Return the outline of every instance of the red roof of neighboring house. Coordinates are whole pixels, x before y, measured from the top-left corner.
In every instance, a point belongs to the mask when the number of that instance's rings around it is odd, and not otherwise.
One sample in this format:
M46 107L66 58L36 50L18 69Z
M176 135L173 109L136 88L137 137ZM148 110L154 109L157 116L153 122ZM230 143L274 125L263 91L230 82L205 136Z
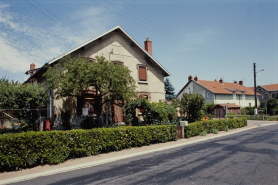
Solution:
M269 85L263 85L259 86L269 91L278 91L278 84L271 84Z
M245 92L246 95L254 95L254 91L244 86L237 83L233 83L223 82L221 83L217 81L210 81L202 80L198 80L197 83L198 83L214 93L223 94L233 94L233 91L236 91L237 94L242 94L242 92Z

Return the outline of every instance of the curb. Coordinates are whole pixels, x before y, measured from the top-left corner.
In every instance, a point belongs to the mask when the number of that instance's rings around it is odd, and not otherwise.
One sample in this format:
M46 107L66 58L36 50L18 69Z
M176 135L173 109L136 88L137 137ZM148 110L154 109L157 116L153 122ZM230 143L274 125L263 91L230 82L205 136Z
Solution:
M268 123L270 124L260 125L253 125L253 127L245 128L239 129L241 130L236 130L222 134L216 135L212 135L207 137L201 138L195 140L182 143L176 144L169 146L159 148L141 152L114 157L102 160L76 165L47 171L18 177L2 180L0 181L0 185L14 183L28 180L44 176L54 175L55 174L62 173L75 170L91 167L100 165L116 161L124 159L142 155L156 152L166 150L197 143L205 141L208 141L213 139L222 137L230 135L249 130L261 127L273 125L278 124L276 123Z

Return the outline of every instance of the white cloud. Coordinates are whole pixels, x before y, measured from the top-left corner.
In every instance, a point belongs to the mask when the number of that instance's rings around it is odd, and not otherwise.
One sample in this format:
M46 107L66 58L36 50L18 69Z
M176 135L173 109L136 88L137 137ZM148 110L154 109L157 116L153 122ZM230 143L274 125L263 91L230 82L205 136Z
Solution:
M77 22L74 25L75 30L63 24L68 30L62 27L58 24L45 17L47 21L47 27L43 24L34 24L40 21L42 22L46 20L38 20L39 18L19 14L22 12L12 12L11 6L9 4L0 2L0 71L4 71L4 73L16 73L24 75L24 72L29 69L30 63L35 63L37 67L39 67L48 61L83 43L108 30L108 26L113 19L113 15L105 13L104 9L95 7L87 7L86 9L78 10L75 12L68 12L69 15L64 15L69 19L64 22ZM87 37L82 36L83 32ZM80 30L80 32L76 31L76 30Z

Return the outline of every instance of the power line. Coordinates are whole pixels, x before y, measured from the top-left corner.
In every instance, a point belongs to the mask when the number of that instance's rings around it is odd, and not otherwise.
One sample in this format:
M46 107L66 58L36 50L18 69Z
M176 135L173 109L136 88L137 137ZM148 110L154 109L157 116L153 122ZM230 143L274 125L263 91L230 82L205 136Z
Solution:
M161 34L160 33L153 30L148 27L145 26L137 22L135 22L131 19L115 11L110 8L109 9L106 5L105 7L104 5L93 0L91 1L93 1L107 9L119 15L140 26L145 28L146 29L151 31L152 32L156 33L158 35L162 36L162 37L167 39L180 45L185 48L187 48L183 45L184 44L183 41L177 40L180 41L179 42L175 41L168 37L164 37L166 36ZM192 51L203 55L203 53L197 50L194 50ZM227 64L234 67L238 68L238 66L235 66L230 63L226 62L225 63ZM210 56L208 57L214 60L216 59L214 56L214 58ZM183 43L181 44L182 43L178 43L181 42ZM223 60L220 61L223 62Z
M49 16L41 10L32 4L27 0L24 0L27 2L33 7L42 13L46 16L53 21L58 24L65 29L78 37L82 40L84 39L80 37L80 36L68 29L60 23Z
M30 53L23 50L9 43L2 40L0 40L1 41L4 43L5 43L17 49L22 51L23 52L33 56L34 57L35 57L42 60L47 61L47 60L39 57Z
M72 29L78 32L84 36L84 37L88 38L88 37L78 30L74 28L59 18L47 9L38 2L35 0L33 1L35 2L41 7L44 9L53 16L60 21Z
M247 81L250 76L253 72L253 70L251 70L250 74L248 76L245 81Z
M165 23L162 22L157 19L156 19L149 14L148 14L145 12L144 12L140 14L139 14L134 11L130 10L131 12L136 14L145 19L147 19L153 23L153 24L157 25L163 29L163 30L167 30L173 34L170 35L176 35L176 33L169 29L170 26L165 24ZM206 48L202 47L202 50L204 50L217 56L217 55L222 58L227 60L234 61L221 55L216 54L212 52ZM179 35L177 35L178 39L181 37L185 39L185 40L193 45L195 44L189 41L191 40L189 40L183 36L180 36L184 34L180 32L179 32ZM159 22L164 26L162 26L156 23ZM141 15L148 15L148 17L145 17ZM150 17L155 20L156 21L152 21L150 18ZM129 6L133 8L133 6L129 5ZM178 32L178 30L175 31ZM137 8L136 10L138 10Z

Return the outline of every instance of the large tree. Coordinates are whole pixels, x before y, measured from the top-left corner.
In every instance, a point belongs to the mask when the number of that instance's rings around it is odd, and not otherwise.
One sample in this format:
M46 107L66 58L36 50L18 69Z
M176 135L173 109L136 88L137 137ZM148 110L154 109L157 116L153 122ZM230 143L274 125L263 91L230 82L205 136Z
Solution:
M164 82L165 88L165 99L167 100L171 100L176 97L174 90L175 92L175 89L172 84L168 78L166 78Z
M205 101L204 97L200 94L192 94L184 93L181 99L180 105L183 110L185 111L186 115L188 121L191 122L197 121L200 117L201 115L201 111L205 103Z
M91 62L88 60L80 57L73 57L66 56L57 64L53 66L48 66L48 70L44 75L46 78L46 86L50 89L55 89L56 98L71 96L79 96L80 92L88 90L93 90L96 92L95 97L95 110L99 118L102 112L103 105L107 103L123 106L124 101L132 99L136 95L135 90L135 81L130 74L130 70L126 67L122 65L118 64L114 64L108 61L103 57L96 57L97 60L95 62Z
M46 105L49 99L49 96L45 88L38 84L36 85L23 85L17 82L9 81L6 79L0 79L0 110L7 113L11 114L15 118L19 120L21 124L21 128L32 129L36 129L35 120L38 119L38 109Z

